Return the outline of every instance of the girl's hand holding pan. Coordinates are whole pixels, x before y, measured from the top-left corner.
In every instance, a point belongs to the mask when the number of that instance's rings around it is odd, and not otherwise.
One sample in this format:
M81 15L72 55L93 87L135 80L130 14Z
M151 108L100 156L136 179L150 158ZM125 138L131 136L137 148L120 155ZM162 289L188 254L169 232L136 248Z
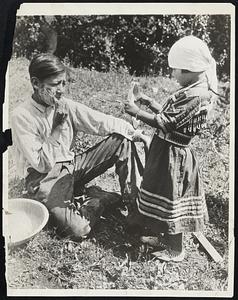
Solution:
M141 92L138 82L132 82L131 85L131 87L128 94L128 102L135 104L139 105L137 106L143 105L150 106L151 104L151 103L155 100Z

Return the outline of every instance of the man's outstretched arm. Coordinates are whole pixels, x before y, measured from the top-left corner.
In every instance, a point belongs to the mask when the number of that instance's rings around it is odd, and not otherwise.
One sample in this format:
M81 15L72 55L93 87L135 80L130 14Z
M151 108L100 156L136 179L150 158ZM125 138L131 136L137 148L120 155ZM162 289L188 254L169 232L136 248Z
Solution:
M113 133L117 133L122 135L131 140L133 140L135 134L137 133L137 141L138 139L138 133L133 127L130 123L124 120L92 109L85 105L69 100L70 102L69 106L72 119L75 126L77 130L82 131L89 134L95 135L106 136Z

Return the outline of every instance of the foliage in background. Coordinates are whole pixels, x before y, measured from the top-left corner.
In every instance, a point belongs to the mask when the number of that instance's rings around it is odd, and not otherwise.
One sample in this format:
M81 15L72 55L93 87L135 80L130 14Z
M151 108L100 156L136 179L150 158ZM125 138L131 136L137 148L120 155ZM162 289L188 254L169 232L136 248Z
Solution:
M36 53L45 51L45 37L42 31L42 25L48 23L54 29L58 36L58 46L55 54L66 62L74 67L84 67L106 72L112 69L117 69L121 67L126 67L131 74L140 75L157 74L168 75L167 53L174 42L185 35L192 34L206 41L208 44L218 65L218 73L220 78L223 76L229 76L230 68L230 15L130 15L93 15L91 16L49 16L51 17L37 16L17 17L16 27L13 48L13 54L17 57L23 56L29 59Z

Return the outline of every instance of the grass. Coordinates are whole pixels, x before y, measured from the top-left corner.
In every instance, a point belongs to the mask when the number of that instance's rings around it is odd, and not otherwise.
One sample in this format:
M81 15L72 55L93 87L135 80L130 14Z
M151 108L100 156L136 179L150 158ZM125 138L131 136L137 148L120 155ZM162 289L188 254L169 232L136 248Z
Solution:
M229 126L225 126L219 136L213 137L219 125L225 125L229 117L229 104L222 108L218 103L215 107L212 126L198 138L194 139L192 146L197 152L198 158L201 163L210 218L210 222L205 231L206 236L211 242L224 259L221 263L214 263L207 255L191 234L185 234L185 242L186 256L184 261L180 263L163 263L152 258L150 254L150 248L140 243L138 236L130 235L126 232L122 216L113 215L102 218L94 230L90 233L89 237L80 243L76 243L66 238L62 240L57 236L52 228L48 227L41 232L24 247L9 251L8 256L8 287L15 288L112 289L166 290L226 291L228 286L228 195L229 191L227 182L229 177ZM126 96L131 76L123 70L118 72L102 73L80 69L74 69L74 78L67 87L67 93L75 100L106 113L130 120L124 113L121 103ZM22 58L10 61L10 115L13 108L26 99L31 92L31 88L27 71L28 61ZM176 86L168 78L160 77L139 77L138 79L146 93L153 96L151 87L158 87L157 99L162 102ZM9 198L21 197L24 183L15 176L16 169L13 148L9 151ZM105 190L118 191L119 187L112 168L89 184L100 185ZM76 140L74 148L76 152L82 151L97 142L100 138L80 133ZM148 134L152 134L151 128L141 125Z

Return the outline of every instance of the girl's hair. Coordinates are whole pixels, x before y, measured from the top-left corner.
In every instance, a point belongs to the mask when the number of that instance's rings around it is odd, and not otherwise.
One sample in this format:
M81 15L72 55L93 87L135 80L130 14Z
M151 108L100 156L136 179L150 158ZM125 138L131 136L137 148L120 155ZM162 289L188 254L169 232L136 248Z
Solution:
M65 67L58 57L54 56L53 54L47 53L40 53L42 54L37 54L32 60L29 66L29 71L30 77L35 77L42 81L52 76L58 75L65 72L66 71Z

